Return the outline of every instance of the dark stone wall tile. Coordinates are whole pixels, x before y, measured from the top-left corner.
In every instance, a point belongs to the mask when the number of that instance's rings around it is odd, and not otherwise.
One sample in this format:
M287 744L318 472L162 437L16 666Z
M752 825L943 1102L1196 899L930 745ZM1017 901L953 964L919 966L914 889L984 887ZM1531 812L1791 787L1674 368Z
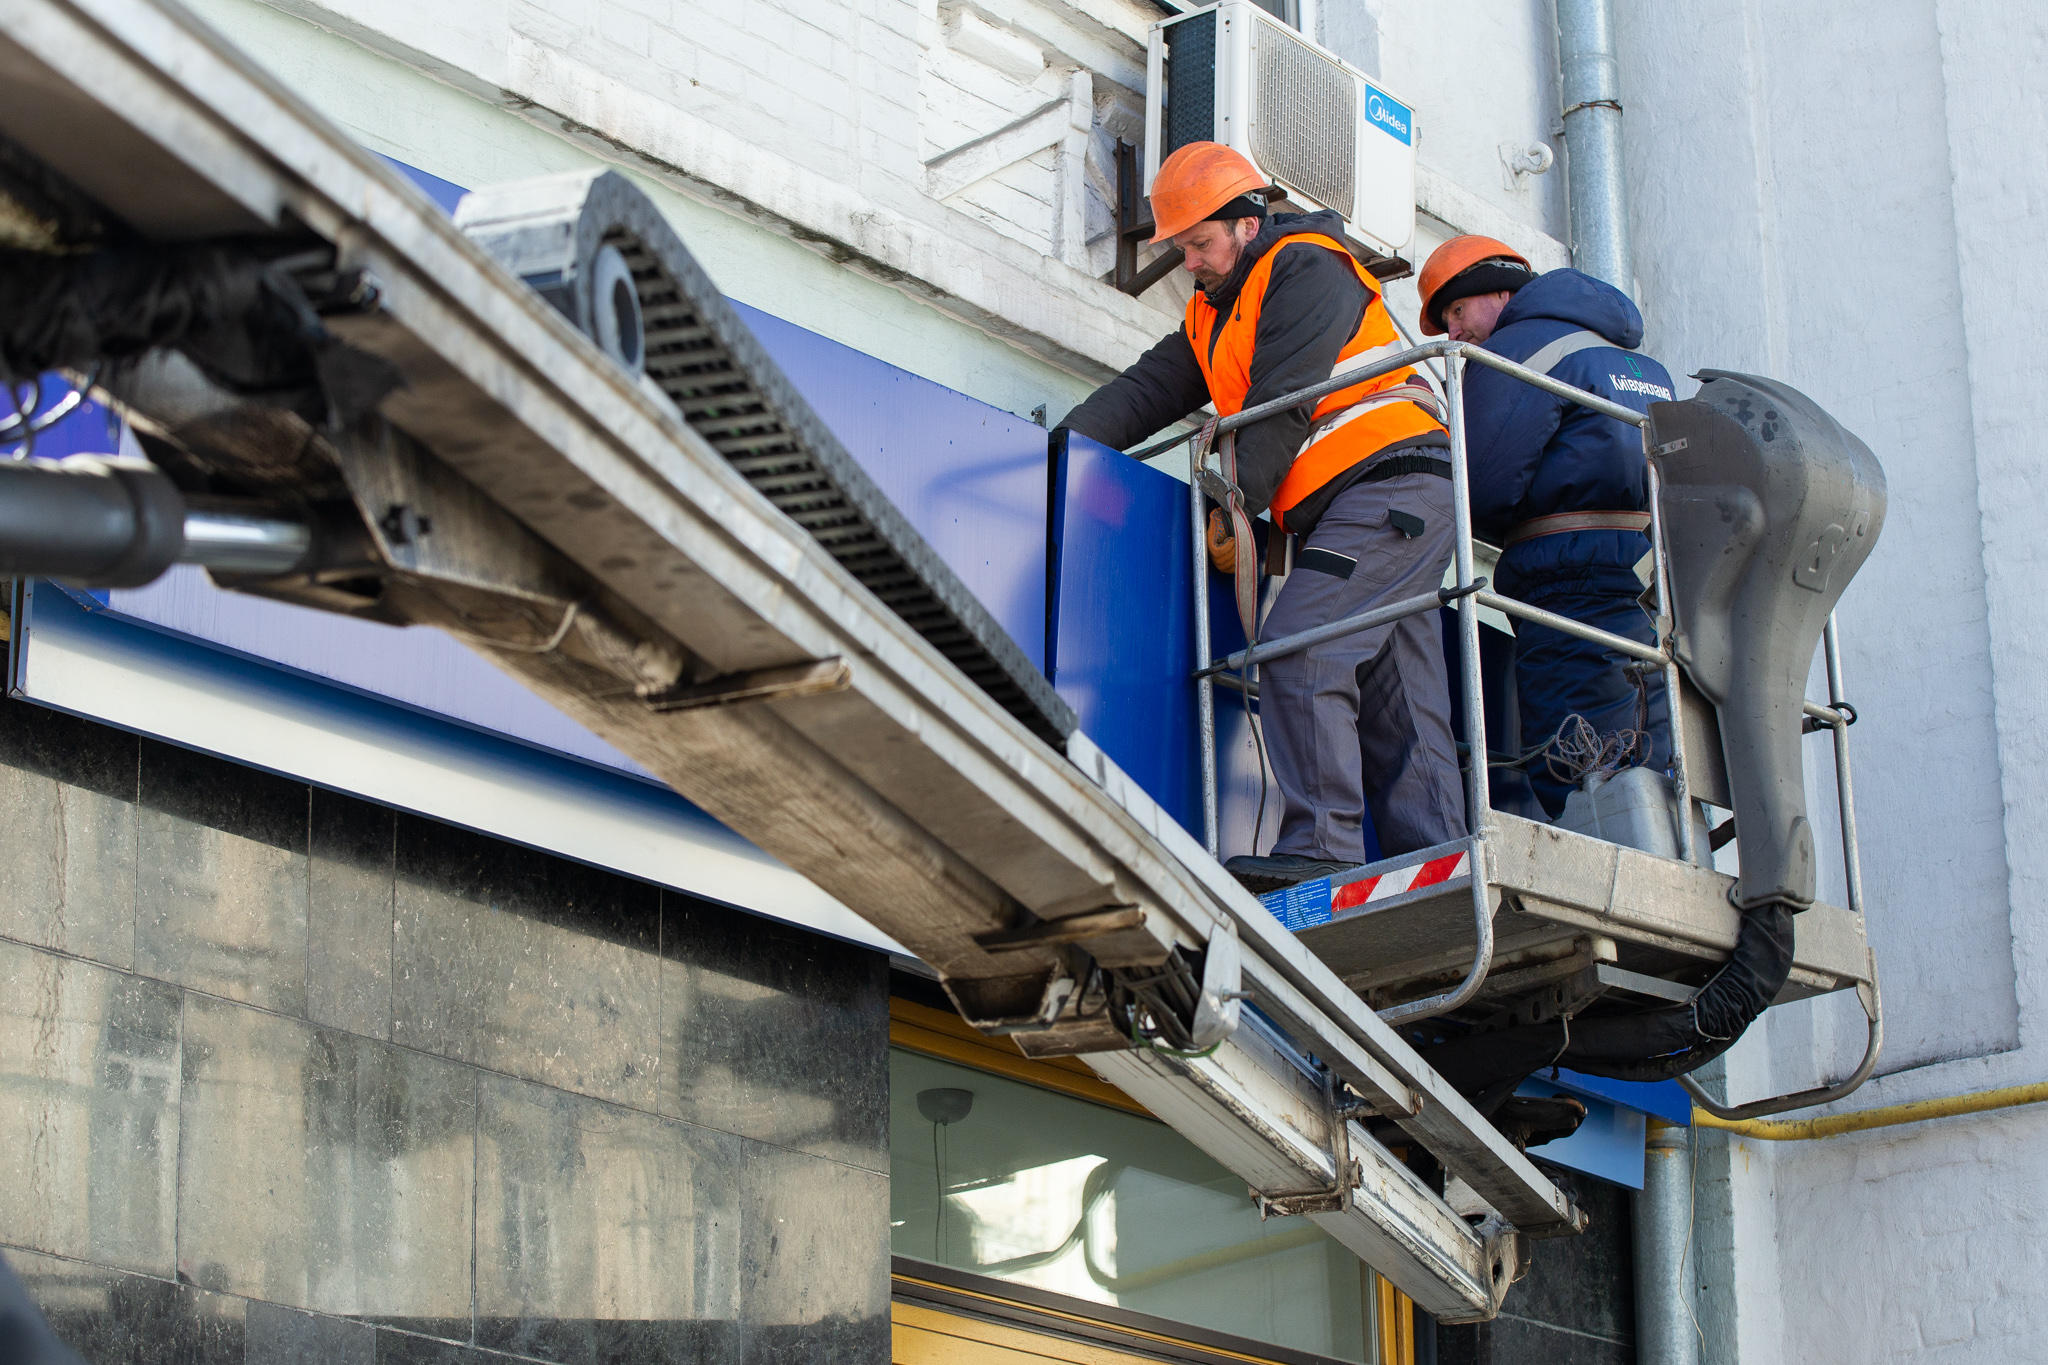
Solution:
M742 1250L748 1213L741 1139L535 1085L486 1076L479 1118L477 1212L477 1344L569 1365L628 1357L653 1362L727 1358L704 1353L731 1341L743 1304Z
M138 791L139 739L133 734L25 702L0 698L0 766L13 767L119 800L134 802Z
M572 863L75 721L47 733L0 703L0 814L37 852L1 872L0 995L0 1240L36 1247L34 1273L100 1361L486 1362L883 1361L888 1355L887 982L884 957ZM29 938L101 960L132 956L138 977L6 940Z
M596 1365L722 1365L743 1359L743 1324L737 1321L654 1321L606 1319L595 1322L594 1343ZM861 1357L820 1356L815 1359L856 1361Z
M179 991L167 985L20 945L0 941L0 1241L168 1278L174 1269L175 1197L179 1143Z
M1461 1329L1440 1329L1438 1365L1575 1365L1636 1365L1634 1347L1503 1314L1490 1322ZM1446 1337L1455 1343L1446 1349Z
M375 1365L377 1330L368 1323L299 1311L259 1301L249 1301L244 1315L245 1365Z
M387 809L315 788L311 793L309 888L307 939L307 1015L315 1022L365 1036L389 1040L391 1033L392 944L394 931L395 813Z
M471 1229L477 1076L472 1068L222 1001L188 996L185 1035L182 1175L179 1187L178 1271L192 1283L302 1309L454 1325L465 1338L470 1311Z
M652 1111L656 1108L660 975L657 947L659 894L653 887L400 816L391 1034L394 1041L553 1086Z
M377 1332L376 1365L495 1365L499 1362L524 1362L534 1359L479 1348L475 1346L413 1335L390 1329L382 1329Z
M145 742L141 767L141 813L138 820L136 969L199 990L293 1014L305 1013L308 890L307 787L155 742Z
M145 808L303 856L307 846L308 789L305 784L249 767L145 738L140 745L138 799Z
M882 1365L891 1359L891 1323L887 1312L861 1320L829 1319L813 1323L751 1327L740 1359L747 1365L816 1365L820 1362L843 1362L847 1365Z
M747 1213L745 1254L746 1359L751 1362L886 1359L890 1284L889 1182L887 1175L772 1146L750 1143L746 1158ZM842 1347L880 1339L875 1353Z
M26 768L0 764L0 828L6 831L8 857L0 861L0 937L38 944L124 968L134 964L137 812L134 802L61 781Z
M1634 1330L1632 1217L1628 1190L1582 1176L1574 1181L1575 1196L1590 1218L1587 1232L1575 1237L1545 1239L1534 1244L1531 1272L1508 1292L1502 1308L1517 1317L1620 1342L1632 1342Z
M297 1358L254 1354L247 1340L247 1313L260 1305L166 1280L130 1274L96 1265L10 1249L4 1255L58 1337L92 1365L230 1365ZM337 1365L358 1365L352 1358L331 1357ZM307 1365L327 1365L326 1359L315 1357Z
M376 1335L376 1365L473 1365L485 1354L463 1345L386 1330L379 1330Z
M647 883L418 817L397 815L396 852L398 876L414 885L510 915L537 920L574 933L631 948L653 951L657 946L659 891Z
M1590 1216L1588 1230L1579 1236L1535 1242L1530 1273L1508 1291L1500 1317L1489 1323L1436 1329L1440 1365L1517 1365L1528 1360L1563 1365L1634 1365L1633 1234L1628 1192L1608 1183L1565 1174L1577 1200Z
M884 955L670 892L664 896L663 941L661 1112L877 1171L887 1170L887 963Z

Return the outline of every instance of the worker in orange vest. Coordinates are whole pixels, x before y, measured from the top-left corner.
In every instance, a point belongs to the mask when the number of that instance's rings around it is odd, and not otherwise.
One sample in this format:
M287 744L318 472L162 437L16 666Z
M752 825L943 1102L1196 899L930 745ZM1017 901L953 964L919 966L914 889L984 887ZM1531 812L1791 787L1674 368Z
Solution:
M1197 285L1181 326L1066 416L1061 426L1122 449L1209 403L1224 417L1366 366L1404 349L1375 279L1343 244L1338 214L1269 214L1266 181L1245 157L1215 142L1179 147L1160 167L1150 194L1158 242L1173 242ZM1219 571L1240 575L1240 603L1250 603L1251 550L1238 548L1249 519L1264 513L1298 544L1293 568L1257 635L1272 640L1438 588L1451 555L1453 514L1448 445L1436 395L1412 368L1403 368L1246 426L1223 448L1228 510L1210 516L1210 555ZM1269 856L1237 855L1225 864L1248 888L1263 892L1358 865L1366 858L1363 825L1367 809L1382 852L1390 856L1463 837L1465 821L1438 613L1431 611L1262 664L1259 711L1283 804L1278 837Z

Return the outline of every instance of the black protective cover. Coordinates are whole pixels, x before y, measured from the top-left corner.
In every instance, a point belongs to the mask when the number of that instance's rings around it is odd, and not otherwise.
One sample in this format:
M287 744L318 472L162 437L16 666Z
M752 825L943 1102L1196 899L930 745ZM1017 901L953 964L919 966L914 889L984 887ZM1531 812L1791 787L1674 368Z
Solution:
M545 295L586 333L594 326L587 284L597 252L606 244L619 248L634 274L646 323L646 375L676 404L686 422L877 597L1028 728L1059 749L1077 726L1076 716L1041 672L872 481L767 354L645 195L621 174L604 170L472 193L457 211L457 225Z

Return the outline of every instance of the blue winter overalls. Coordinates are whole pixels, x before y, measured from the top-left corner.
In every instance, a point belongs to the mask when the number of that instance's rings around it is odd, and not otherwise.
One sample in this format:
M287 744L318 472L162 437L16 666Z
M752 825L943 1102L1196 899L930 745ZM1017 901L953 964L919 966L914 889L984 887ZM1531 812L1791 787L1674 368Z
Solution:
M1637 601L1645 586L1635 567L1650 551L1648 536L1614 515L1597 528L1570 529L1574 519L1544 520L1579 513L1646 513L1649 506L1646 462L1639 428L1599 414L1483 366L1468 365L1464 385L1475 533L1505 548L1497 573L1499 592L1627 638L1654 644L1653 622ZM1633 351L1644 335L1640 312L1621 291L1580 272L1564 268L1539 277L1512 295L1485 348L1639 412L1674 397L1672 379L1661 363ZM1550 740L1574 713L1599 732L1647 731L1639 762L1662 771L1670 762L1662 676L1632 673L1625 655L1519 620L1508 684L1519 726L1489 740L1489 750L1526 753ZM1528 779L1544 809L1555 818L1575 784L1539 755L1527 762Z

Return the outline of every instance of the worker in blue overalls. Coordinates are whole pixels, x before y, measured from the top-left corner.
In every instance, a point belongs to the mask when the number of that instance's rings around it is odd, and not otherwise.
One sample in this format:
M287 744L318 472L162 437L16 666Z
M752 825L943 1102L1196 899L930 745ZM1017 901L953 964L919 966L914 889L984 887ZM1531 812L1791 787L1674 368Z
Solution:
M1614 634L1654 644L1654 625L1640 603L1650 565L1648 474L1640 430L1481 365L1467 365L1463 384L1474 534L1504 548L1495 578L1501 593ZM1432 252L1419 280L1423 332L1477 344L1565 383L1639 411L1673 398L1672 378L1660 363L1635 351L1643 336L1643 317L1627 296L1608 284L1571 268L1535 275L1524 257L1492 238L1461 235ZM1554 819L1577 784L1554 743L1562 730L1569 742L1580 716L1607 745L1607 762L1668 768L1670 748L1662 677L1609 648L1517 620L1506 734L1487 747L1521 756L1536 797Z

